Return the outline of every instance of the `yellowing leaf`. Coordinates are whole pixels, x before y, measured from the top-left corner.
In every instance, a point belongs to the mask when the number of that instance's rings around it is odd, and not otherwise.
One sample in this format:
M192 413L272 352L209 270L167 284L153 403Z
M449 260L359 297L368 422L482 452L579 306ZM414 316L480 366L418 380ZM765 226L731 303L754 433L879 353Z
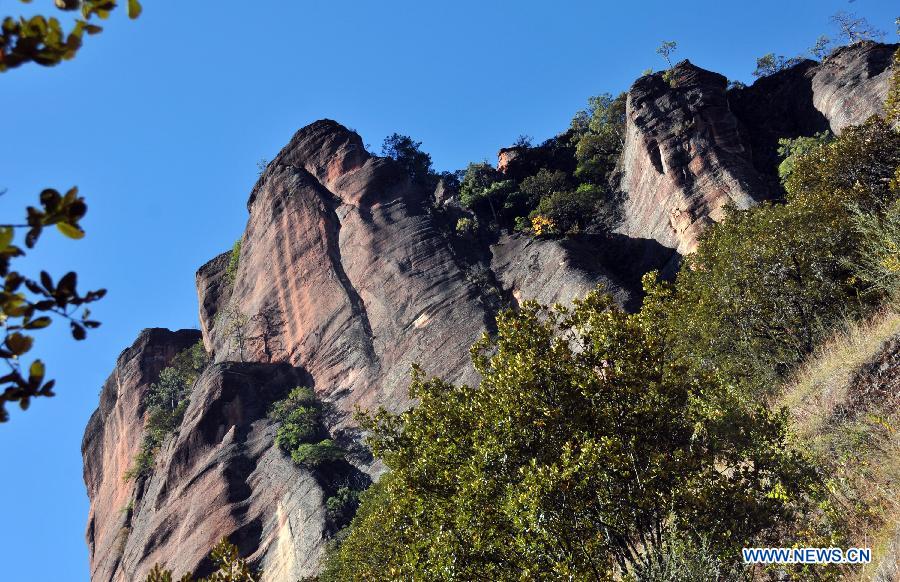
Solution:
M83 238L85 234L83 230L78 227L65 222L59 222L55 224L59 231L66 236L72 239L79 239Z

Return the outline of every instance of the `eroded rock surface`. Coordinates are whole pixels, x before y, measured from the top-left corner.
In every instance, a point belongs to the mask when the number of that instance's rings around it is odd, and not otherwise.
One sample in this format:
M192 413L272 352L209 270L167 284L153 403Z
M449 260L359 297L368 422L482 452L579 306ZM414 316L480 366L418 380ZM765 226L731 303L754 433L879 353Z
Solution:
M86 537L90 554L92 580L125 580L120 573L121 550L128 536L122 529L125 522L125 510L135 495L135 485L123 479L142 443L146 397L150 384L156 381L160 372L176 354L199 340L201 334L195 330L184 330L173 332L163 329L147 329L142 332L132 346L122 352L112 373L105 383L101 392L99 407L92 416L85 431L82 447L84 462L84 478L91 503Z
M806 60L784 71L758 80L750 87L726 90L726 78L683 61L674 68L671 86L660 73L639 78L628 92L626 141L620 163L620 187L627 195L624 223L620 231L633 237L653 239L684 254L693 251L704 228L722 217L722 209L727 203L743 209L760 201L784 196L777 178L778 138L792 138L828 130L836 133L881 112L887 94L891 57L898 45L862 42L838 49L822 63Z

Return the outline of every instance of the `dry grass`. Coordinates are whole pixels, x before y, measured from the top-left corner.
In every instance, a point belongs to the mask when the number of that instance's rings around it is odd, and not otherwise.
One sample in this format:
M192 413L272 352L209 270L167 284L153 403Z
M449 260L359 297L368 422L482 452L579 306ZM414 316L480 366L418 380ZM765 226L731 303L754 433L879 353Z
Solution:
M900 334L900 312L886 309L865 322L845 326L845 330L821 346L786 386L777 404L788 407L793 418L793 431L798 446L807 452L821 469L833 509L833 518L842 530L844 545L873 548L873 564L863 569L855 568L845 570L847 580L893 580L884 563L881 573L877 571L879 562L900 559L900 429L900 413L895 395L888 394L886 398L861 398L855 373L863 366L877 358L888 340Z

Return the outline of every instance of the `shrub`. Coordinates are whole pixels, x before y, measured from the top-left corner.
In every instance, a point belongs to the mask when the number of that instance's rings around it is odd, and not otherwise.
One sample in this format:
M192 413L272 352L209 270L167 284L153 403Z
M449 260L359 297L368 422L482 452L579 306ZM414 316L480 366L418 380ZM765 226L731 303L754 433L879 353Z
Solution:
M596 185L584 183L573 191L557 192L541 200L534 214L545 216L552 220L559 232L564 233L586 231L591 232L612 230L618 222L620 211L616 200L604 189Z
M861 237L848 218L848 205L857 205L862 213L876 214L897 196L896 183L890 181L900 162L900 135L876 117L862 126L847 128L836 140L820 144L797 157L785 183L788 194L786 205L763 205L744 211L730 210L723 221L707 230L694 254L686 258L677 281L677 297L671 315L674 345L698 366L713 366L754 385L753 390L769 390L794 366L844 317L857 315L880 301L878 294L862 297L863 285L854 279L847 260L857 262L861 249Z
M292 390L287 397L273 405L269 417L280 423L275 439L279 447L291 456L296 463L314 468L324 464L344 459L344 451L329 439L323 420L323 405L310 387L299 387Z
M457 234L464 236L470 236L475 233L477 228L476 221L471 218L463 217L459 218L456 224L456 229Z
M545 169L540 169L537 174L524 178L519 187L520 191L524 194L525 200L529 207L536 207L541 200L549 197L558 192L563 192L571 190L572 186L566 173L558 170L552 171Z
M337 490L335 494L326 500L326 507L330 518L339 528L347 525L356 513L360 502L361 491L347 486L342 486Z
M325 439L315 443L304 443L297 446L291 451L291 458L298 464L313 468L345 459L345 452L330 439Z
M865 213L858 208L853 208L851 218L853 226L860 237L860 251L856 261L851 261L849 265L856 277L865 284L867 293L873 293L886 296L894 300L900 300L900 198L887 209L883 215Z
M794 57L788 58L781 55L776 56L774 53L769 53L757 59L756 64L756 68L752 74L756 77L764 77L772 75L792 67L803 61L802 57Z
M262 579L263 572L251 569L246 559L240 557L238 548L224 538L211 550L210 559L217 570L208 578L200 579L196 582L253 582ZM173 582L173 571L163 569L160 565L156 564L146 578L146 582ZM183 582L194 582L194 577L190 574L186 574L177 580Z
M827 130L816 134L812 137L784 138L779 139L779 144L778 153L783 159L778 168L778 174L782 181L786 181L793 172L797 160L833 140L834 136Z
M382 156L395 160L412 181L421 184L430 184L438 180L432 169L431 156L420 149L421 143L407 136L394 133L384 139L382 147Z
M234 283L239 265L241 248L242 243L240 238L233 245L230 256L228 265L227 265L225 274L226 280L229 285L233 285Z
M587 109L578 112L572 121L571 126L574 135L573 140L576 150L577 168L575 174L581 180L596 184L606 184L611 173L615 168L624 143L625 136L626 92L614 98L609 93L591 98Z

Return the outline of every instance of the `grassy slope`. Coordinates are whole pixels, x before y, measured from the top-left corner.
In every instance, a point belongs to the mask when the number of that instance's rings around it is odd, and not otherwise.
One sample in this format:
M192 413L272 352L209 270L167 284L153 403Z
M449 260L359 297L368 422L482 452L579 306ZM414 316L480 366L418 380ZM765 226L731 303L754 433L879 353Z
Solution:
M869 567L846 569L847 580L900 580L900 414L896 359L889 356L898 349L890 340L900 336L900 312L894 309L884 311L866 322L847 326L847 330L827 341L799 371L786 387L778 404L789 407L794 420L794 431L799 444L823 467L840 521L846 525L847 546L873 547L873 563ZM866 366L877 361L875 368Z

